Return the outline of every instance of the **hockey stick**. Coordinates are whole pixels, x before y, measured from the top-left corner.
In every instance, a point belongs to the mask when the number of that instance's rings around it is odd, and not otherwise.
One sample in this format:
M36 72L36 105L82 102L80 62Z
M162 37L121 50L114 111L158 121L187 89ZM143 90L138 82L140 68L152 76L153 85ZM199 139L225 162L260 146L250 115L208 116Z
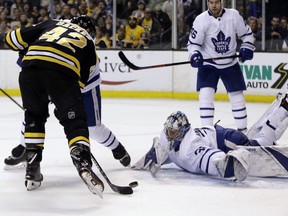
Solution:
M97 167L100 172L113 191L117 193L126 195L133 194L132 186L133 187L135 187L139 184L136 182L132 182L128 185L130 186L118 186L111 183L111 182L103 170L100 165L97 161L95 157L94 157L92 153L91 152L91 156L92 160Z
M155 68L165 67L172 66L180 65L185 64L191 64L191 61L178 62L172 63L160 64L156 65L144 66L137 66L135 65L131 62L128 59L124 54L122 51L119 51L118 55L123 62L124 63L130 68L134 70L139 70ZM234 55L232 56L220 57L205 59L202 60L204 61L219 60L233 58L240 57L240 55Z
M24 111L26 110L16 101L5 91L1 88L0 87L0 91L10 99L18 106Z

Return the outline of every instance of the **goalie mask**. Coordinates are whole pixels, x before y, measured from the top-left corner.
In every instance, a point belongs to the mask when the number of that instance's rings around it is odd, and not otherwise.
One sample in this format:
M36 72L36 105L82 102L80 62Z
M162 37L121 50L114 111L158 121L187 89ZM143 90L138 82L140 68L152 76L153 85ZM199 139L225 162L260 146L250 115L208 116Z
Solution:
M71 23L77 24L78 25L86 30L90 34L92 38L94 38L96 34L96 29L94 24L92 20L86 15L82 15L78 17L73 17L71 21Z
M164 130L167 140L171 142L181 142L187 132L190 128L190 124L186 116L183 112L179 111L175 111L177 112L174 112L169 116L164 124Z

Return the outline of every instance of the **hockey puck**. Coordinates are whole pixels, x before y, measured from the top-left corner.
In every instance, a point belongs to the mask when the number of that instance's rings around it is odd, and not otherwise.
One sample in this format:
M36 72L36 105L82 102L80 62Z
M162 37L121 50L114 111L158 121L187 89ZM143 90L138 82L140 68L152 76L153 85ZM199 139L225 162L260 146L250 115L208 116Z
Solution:
M138 186L138 182L136 181L132 182L128 185L132 188L134 188Z

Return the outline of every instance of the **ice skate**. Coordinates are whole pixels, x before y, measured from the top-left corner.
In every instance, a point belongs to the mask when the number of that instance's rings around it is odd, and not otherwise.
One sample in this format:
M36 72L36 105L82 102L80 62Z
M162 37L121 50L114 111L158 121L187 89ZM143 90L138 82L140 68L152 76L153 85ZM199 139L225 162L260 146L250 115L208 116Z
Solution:
M40 187L43 180L43 176L40 171L40 161L36 161L37 155L37 153L33 152L26 152L28 153L27 158L27 163L25 179L25 185L28 191L34 190Z
M4 159L4 169L7 170L18 168L22 168L26 167L26 159L27 155L26 148L22 145L20 144L14 148L11 152L11 155Z
M113 156L116 160L119 160L121 164L125 167L129 166L131 161L130 155L128 153L124 147L120 142L119 144L116 148L112 150Z
M288 102L287 99L288 101L287 94L284 94L282 99L280 105L281 106L288 111Z
M93 171L92 169L92 165L90 153L88 147L79 146L75 146L75 147L71 149L70 153L74 164L79 174L79 175L86 185L91 192L103 198L104 185L103 183Z

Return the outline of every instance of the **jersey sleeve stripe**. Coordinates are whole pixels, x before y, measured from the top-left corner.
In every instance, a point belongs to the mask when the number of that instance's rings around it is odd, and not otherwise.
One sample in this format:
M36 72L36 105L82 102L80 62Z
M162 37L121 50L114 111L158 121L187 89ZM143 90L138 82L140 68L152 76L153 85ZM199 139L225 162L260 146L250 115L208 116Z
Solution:
M11 30L10 32L8 32L5 39L7 44L9 45L7 46L9 46L14 50L19 50L19 48L13 43L11 39L12 35L11 36L12 32Z
M20 33L20 29L16 29L16 32L15 30L17 40L24 48L28 47L28 44L25 42L24 42Z
M24 48L19 42L19 40L17 36L16 31L12 31L11 34L11 41L16 47L17 45L17 49L23 50Z

